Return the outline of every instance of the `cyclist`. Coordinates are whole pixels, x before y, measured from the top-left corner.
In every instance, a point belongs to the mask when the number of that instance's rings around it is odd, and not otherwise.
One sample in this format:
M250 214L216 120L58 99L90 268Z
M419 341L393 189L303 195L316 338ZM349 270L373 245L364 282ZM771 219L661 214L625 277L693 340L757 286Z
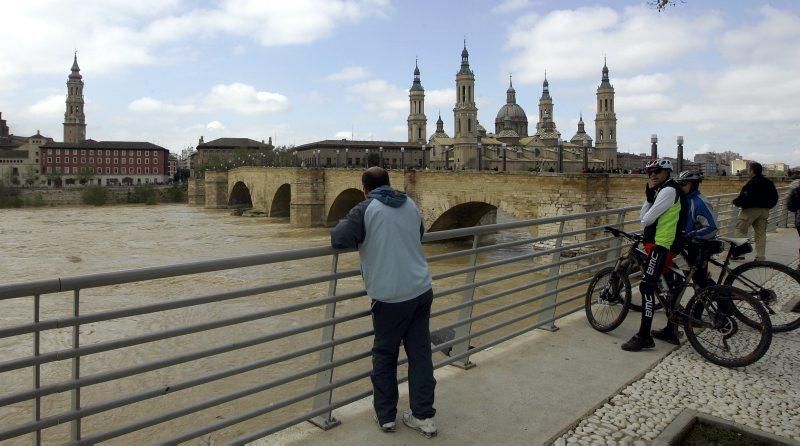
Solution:
M693 282L701 288L713 284L708 275L708 261L709 255L707 241L715 238L717 233L717 223L711 206L705 196L700 193L699 186L703 179L702 172L684 171L679 174L678 181L688 203L688 211L686 219L685 236L687 256L686 260L691 265L698 265L692 278ZM668 321L666 326L660 330L656 330L651 333L653 337L671 344L679 345L677 326L674 322Z
M671 160L663 159L654 159L645 166L650 181L646 186L646 199L640 211L640 218L644 227L643 236L644 248L648 254L640 287L643 303L641 325L638 333L620 347L627 351L638 351L655 346L651 331L654 309L654 304L658 281L664 269L669 267L675 254L679 252L682 246L682 234L684 230L688 204L679 184L671 178L672 168Z

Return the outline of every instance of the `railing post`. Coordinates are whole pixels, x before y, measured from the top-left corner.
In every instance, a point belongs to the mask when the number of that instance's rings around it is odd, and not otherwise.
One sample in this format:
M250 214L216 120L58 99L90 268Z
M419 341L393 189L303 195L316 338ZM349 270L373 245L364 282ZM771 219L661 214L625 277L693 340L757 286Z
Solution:
M612 261L617 259L621 257L622 249L622 239L619 237L615 237L610 244L610 248L615 248L607 253L607 260ZM623 210L618 214L617 221L614 227L618 229L622 229L621 227L623 223L626 212Z
M72 442L78 442L81 438L81 418L77 418L70 423L70 437ZM71 407L72 411L78 411L81 406L80 400L81 392L80 386L76 386L71 392ZM80 290L75 289L73 295L73 316L77 318L80 314ZM72 359L72 380L77 381L80 377L80 356L77 356ZM79 338L80 328L80 324L74 324L72 332L72 348L77 350L80 346L80 342Z
M730 238L734 235L736 224L740 211L738 207L731 205L732 209L731 216L729 223L729 227L727 229L727 234Z
M40 294L34 295L33 308L33 322L38 325L40 318ZM36 422L41 419L41 398L37 396L37 397L33 399L33 421ZM41 376L40 363L33 366L33 389L40 389ZM33 356L40 356L40 331L34 331L33 348ZM41 446L41 430L38 430L33 433L33 446Z
M563 235L565 223L562 219L559 226L558 233L554 247L557 251L553 252L550 263L554 264L549 270L549 277L555 278L546 285L546 292L551 292L558 288L559 283L560 265L554 265L560 261L561 253L558 249L562 247L563 241ZM550 306L554 306L550 309L539 314L539 322L550 320L549 326L547 325L538 328L550 331L557 331L558 328L552 320L555 316L556 310L555 304L557 300L557 294L552 294L541 300L541 305L545 307Z
M327 430L342 423L332 416L332 412L328 411L309 420L313 424L325 430ZM333 389L315 395L313 402L313 410L319 409L331 405ZM328 369L317 373L316 389L332 384L334 369ZM319 358L319 365L321 366L332 362L334 351L332 346L320 351ZM328 325L322 329L322 343L330 342L333 340L335 332L335 325ZM325 314L325 320L334 320L336 308L336 301L326 305ZM338 280L335 278L329 282L328 295L333 297L336 293ZM331 272L336 274L338 266L338 254L333 254L332 261Z
M469 348L470 340L465 341L454 345L451 351L452 356L458 355L467 352ZM455 327L455 338L466 336L471 333L471 322ZM473 251L478 247L480 236L476 233L473 237L473 242L472 246L473 252L470 257L470 266L476 266L478 254ZM452 365L466 370L476 366L469 360L469 356L466 356L462 359L451 363ZM473 313L473 305L468 305L461 309L459 313L459 321L463 321L471 318ZM473 286L463 291L462 298L462 303L467 303L473 301L475 290ZM474 284L476 275L476 270L468 272L465 280L465 284Z
M769 210L768 216L767 227L767 232L775 232L777 228L777 213L780 208L780 203Z

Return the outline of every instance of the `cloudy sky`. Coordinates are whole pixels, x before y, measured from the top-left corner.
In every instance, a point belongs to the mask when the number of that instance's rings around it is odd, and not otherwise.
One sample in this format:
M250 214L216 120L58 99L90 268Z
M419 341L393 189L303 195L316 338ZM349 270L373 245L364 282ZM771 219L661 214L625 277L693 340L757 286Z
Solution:
M497 111L504 103L509 73L513 73L518 102L525 108L533 127L545 69L555 104L555 122L566 139L574 134L580 112L593 133L595 93L605 55L617 94L618 138L621 152L648 152L650 134L659 134L662 153L674 153L676 135L684 135L688 153L733 150L755 160L800 162L800 4L794 0L689 0L659 14L641 0L595 1L563 0L431 1L417 0L137 0L90 0L79 2L32 0L4 3L0 39L0 110L15 134L28 136L38 130L61 141L66 81L75 48L85 83L87 136L97 140L147 140L177 152L204 136L206 141L219 137L273 138L277 144L298 144L332 138L404 140L414 60L419 57L430 134L440 110L448 133L453 134L454 81L465 37L475 75L479 121L491 132Z

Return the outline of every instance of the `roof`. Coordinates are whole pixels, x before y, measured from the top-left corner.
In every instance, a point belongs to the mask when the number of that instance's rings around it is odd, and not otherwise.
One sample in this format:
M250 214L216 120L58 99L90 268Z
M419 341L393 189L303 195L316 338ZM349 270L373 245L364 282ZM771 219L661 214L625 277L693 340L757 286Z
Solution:
M9 149L18 147L22 145L26 142L24 138L17 137L13 135L6 137L0 137L0 149Z
M197 145L196 149L222 147L226 148L238 148L257 147L262 148L271 147L270 145L265 143L248 138L219 138L214 140L202 143Z
M390 148L397 148L404 147L410 149L414 149L421 145L417 143L390 141L351 140L343 139L345 140L323 140L310 143L295 147L294 151L302 151L321 148L375 148L379 147Z
M515 103L505 103L499 110L496 116L495 122L503 122L506 116L510 117L512 121L522 121L527 122L527 117L525 112L523 108L519 105Z
M43 145L42 148L85 149L116 149L139 150L162 150L166 151L167 149L149 142L110 141L84 141L86 142L78 143L50 142Z
M9 159L28 159L28 152L24 150L0 150L0 158Z

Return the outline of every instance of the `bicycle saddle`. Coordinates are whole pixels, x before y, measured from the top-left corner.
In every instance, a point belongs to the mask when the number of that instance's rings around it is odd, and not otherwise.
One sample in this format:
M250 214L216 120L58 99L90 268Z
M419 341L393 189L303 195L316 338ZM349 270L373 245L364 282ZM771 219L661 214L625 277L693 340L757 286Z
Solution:
M744 245L744 244L749 242L749 239L745 238L734 238L722 236L718 236L717 239L733 244L735 246L739 246Z

